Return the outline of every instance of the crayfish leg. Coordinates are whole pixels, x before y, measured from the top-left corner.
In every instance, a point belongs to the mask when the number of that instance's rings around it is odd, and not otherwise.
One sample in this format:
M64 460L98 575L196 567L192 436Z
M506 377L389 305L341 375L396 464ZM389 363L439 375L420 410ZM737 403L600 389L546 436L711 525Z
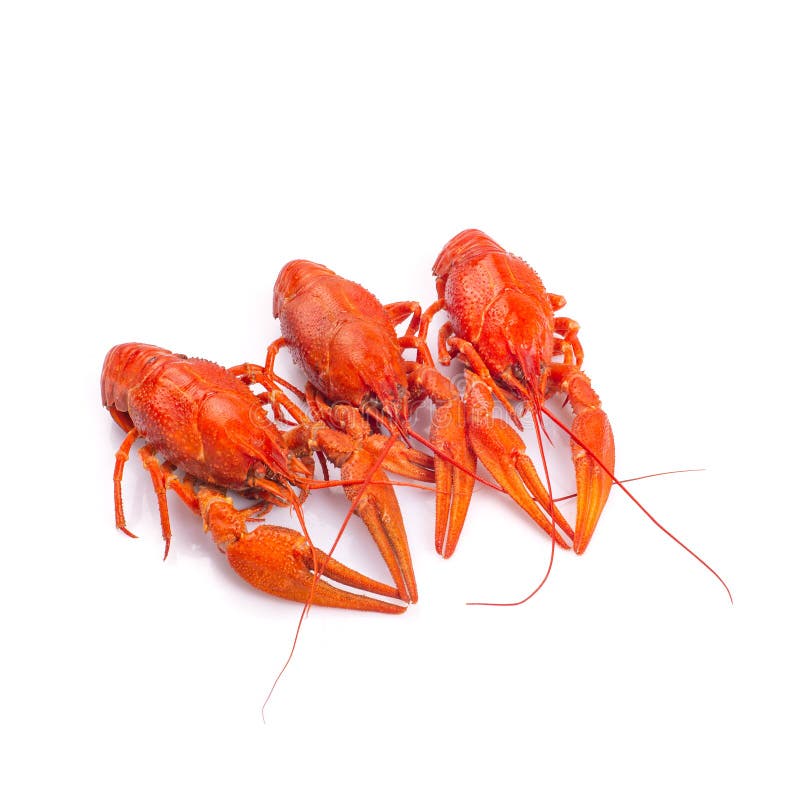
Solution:
M114 499L116 527L131 538L137 538L127 527L124 515L122 495L122 487L121 483L125 464L129 457L131 448L133 444L139 436L138 431L131 427L116 454L115 461L115 466L113 478L114 484Z
M415 301L400 301L384 305L385 310L393 327L396 327L407 319L409 319L409 324L404 336L411 336L418 330L422 313L421 305Z
M151 446L145 445L140 449L139 454L145 468L150 474L158 504L162 533L165 543L164 560L168 554L172 537L166 493L167 489L173 490L192 511L199 514L200 510L197 498L190 480L181 481L174 474L175 467L171 464L161 462Z

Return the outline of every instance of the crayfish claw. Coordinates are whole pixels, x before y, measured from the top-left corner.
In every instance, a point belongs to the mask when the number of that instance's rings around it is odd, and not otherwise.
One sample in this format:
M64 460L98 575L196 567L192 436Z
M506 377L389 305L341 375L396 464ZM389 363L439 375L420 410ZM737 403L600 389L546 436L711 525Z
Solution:
M451 402L437 406L434 412L430 437L435 451L434 464L436 484L435 544L437 552L445 558L452 556L459 541L473 492L475 481L476 458L467 441L464 404L456 396Z
M401 599L397 589L370 578L347 567L312 545L309 540L298 532L281 526L261 525L249 532L246 525L248 510L240 511L234 508L229 498L214 488L202 486L198 490L198 498L205 527L210 531L216 544L225 553L232 568L246 581L259 590L289 600L316 605L395 614L402 613L406 607L345 590L324 580L325 576L352 588L393 599Z
M615 450L613 434L608 417L602 409L600 399L592 387L589 379L576 365L554 365L553 373L560 391L564 393L575 415L570 431L573 462L576 477L577 499L576 521L573 548L577 554L582 554L589 544L614 482Z
M365 450L356 450L341 467L341 478L346 481L363 481L371 472L373 482L365 488L360 482L344 486L346 497L355 504L355 512L368 528L382 556L399 591L400 600L413 603L417 602L418 592L408 542L398 501L385 473L380 469L374 469L374 458Z
M297 531L279 526L262 525L228 545L227 556L232 568L246 581L257 588L276 596L302 603L348 609L398 614L406 610L406 606L387 602L345 590L324 580L323 575L353 588L399 600L397 589L369 578L347 567L312 545Z
M491 390L481 379L468 371L466 397L469 441L479 460L517 504L561 547L569 549L571 544L559 533L558 528L571 539L573 535L571 527L553 502L550 494L538 475L531 461L525 453L525 444L519 435L506 423L494 417L494 403Z
M572 426L572 450L577 489L577 506L575 532L573 547L577 554L582 554L589 543L613 485L612 473L615 459L613 436L608 418L603 409L593 408L580 413L576 416ZM605 469L598 462L599 458Z
M436 487L435 544L437 552L445 558L452 556L460 537L471 499L475 481L476 458L467 441L465 406L456 388L451 381L432 367L425 364L409 364L409 384L411 389L421 397L430 399L434 406L429 445L433 453L433 477Z

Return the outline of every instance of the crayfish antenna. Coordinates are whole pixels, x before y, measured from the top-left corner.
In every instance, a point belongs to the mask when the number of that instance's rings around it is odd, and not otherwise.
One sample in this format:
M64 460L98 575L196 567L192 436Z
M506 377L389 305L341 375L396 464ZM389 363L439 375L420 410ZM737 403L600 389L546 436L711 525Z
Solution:
M274 680L261 709L262 719L265 723L265 710L280 680L286 671L295 653L303 622L315 602L315 594L328 584L321 582L321 576L325 574L348 585L383 594L378 586L390 591L392 597L401 597L397 586L392 590L384 585L361 576L333 559L332 555L357 507L359 501L368 488L371 477L381 467L378 459L363 481L360 491L354 498L329 551L325 554L311 545L311 540L306 527L301 507L296 498L292 501L305 538L310 545L312 553L310 567L313 575L308 586L308 593L295 632L290 650L284 663ZM363 596L363 601L381 604L387 608L372 608L363 610L376 610L398 614L404 612L408 606L389 604ZM392 439L385 448L387 453L394 441ZM372 586L366 586L364 582L369 582Z
M548 510L550 517L550 532L551 544L548 565L544 575L536 587L525 597L520 600L511 602L468 602L467 605L472 605L496 607L510 607L523 605L536 595L544 586L550 577L554 563L556 542L561 540L556 528L557 520L557 515L548 468L543 445L543 426L542 409L535 397L531 397L529 403L531 414L534 424L539 452L542 460L548 503Z
M411 437L429 449L434 455L439 457L474 480L498 492L508 494L507 490L500 485L485 478L467 466L460 463L449 454L435 445L431 441L415 431L409 428L409 433Z
M541 408L545 415L570 436L571 440L587 453L610 479L612 483L620 488L626 495L645 515L650 521L671 539L688 553L704 567L721 583L727 594L732 606L733 600L731 591L724 579L708 563L657 520L653 514L649 511L644 506L589 447L571 430L546 408Z
M678 469L646 474L629 478L619 479L619 482L625 484L656 477L660 477L669 475L699 472L705 471L705 468L686 468L684 469ZM577 492L573 492L566 495L561 496L554 499L555 503L577 498Z

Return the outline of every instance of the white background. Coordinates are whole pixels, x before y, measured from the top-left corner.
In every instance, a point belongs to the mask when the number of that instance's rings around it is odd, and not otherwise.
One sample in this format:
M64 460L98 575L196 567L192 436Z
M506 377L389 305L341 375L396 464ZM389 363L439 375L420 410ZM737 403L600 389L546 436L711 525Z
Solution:
M2 686L6 796L111 796L400 797L641 797L797 796L797 416L794 276L798 267L798 27L791 3L327 4L10 2L0 12L3 325ZM139 340L228 363L260 359L279 329L271 316L272 282L283 263L298 256L317 260L369 286L382 301L435 298L430 266L447 238L474 225L531 262L581 325L587 367L615 429L620 477L694 466L703 471L634 483L637 497L727 579L736 600L615 490L587 554L559 553L547 588L521 609L473 608L466 600L517 600L534 586L546 568L550 545L506 499L487 490L477 492L459 551L446 563L432 550L433 497L403 490L401 500L420 584L420 604L396 619L316 609L306 621L295 657L261 719L261 704L289 649L300 609L251 590L231 572L192 516L172 500L173 550L164 564L153 492L137 458L130 460L123 491L134 541L114 529L111 475L121 434L99 403L99 373L105 351L116 342ZM337 529L347 503L334 492L309 504L309 520L321 543ZM380 577L382 565L356 523L338 555ZM562 485L569 483L568 446L548 454Z

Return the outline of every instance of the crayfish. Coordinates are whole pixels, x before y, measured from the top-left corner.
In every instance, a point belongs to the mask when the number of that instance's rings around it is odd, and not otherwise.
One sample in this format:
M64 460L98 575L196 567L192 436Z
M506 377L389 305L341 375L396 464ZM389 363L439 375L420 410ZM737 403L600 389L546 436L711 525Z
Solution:
M431 449L436 490L435 542L440 554L448 541L453 547L462 529L475 479L475 458L466 440L464 406L457 389L436 368L424 340L415 334L422 310L416 302L400 302L384 305L363 286L344 278L322 265L297 259L284 265L274 285L273 315L279 319L282 335L268 350L266 369L271 374L277 351L286 346L310 382L304 397L314 407L327 409L322 415L331 423L347 430L352 425L369 423L386 428L393 437L417 439ZM430 460L409 446L401 457L386 467L400 475L431 480L417 469ZM425 399L430 399L435 407L428 438L413 430L409 423L409 414ZM394 328L410 318L406 334L398 336ZM416 350L417 361L404 359L404 349Z
M105 357L101 383L103 404L127 434L115 457L114 496L117 527L130 536L123 512L121 484L124 465L137 438L146 442L139 452L156 492L167 557L171 535L165 491L171 489L199 516L235 571L255 588L289 600L360 610L401 613L406 606L345 590L323 580L322 575L354 589L406 602L413 599L401 581L394 588L356 572L314 547L308 537L286 527L262 524L250 531L247 523L273 506L292 506L302 524L301 505L311 489L323 484L313 480L313 453L318 453L340 467L345 491L357 504L356 509L377 542L396 581L411 564L402 521L393 492L365 442L309 419L263 374L259 375L273 404L293 414L295 425L284 431L268 418L260 400L234 372L200 358L188 358L151 345L131 343L114 346ZM237 491L256 502L250 509L236 509L226 491Z
M568 546L548 517L571 538L574 551L580 555L587 547L613 485L614 441L610 423L587 376L582 370L583 354L576 321L553 314L567 303L563 296L547 293L537 273L521 259L506 251L483 232L472 229L459 233L445 245L434 265L438 299L421 317L420 335L425 336L434 313L445 308L450 318L439 330L439 360L446 365L457 355L466 363L468 439L481 462L508 492L562 546ZM552 416L544 406L545 400L557 392L565 395L575 414L570 432L577 489L577 514L574 532L554 505L550 490L539 477L524 450L522 439L509 425L493 416L494 397L504 405L514 423L521 428L519 417L507 399L506 392L521 400L534 419L541 448L542 415Z
M443 308L450 318L438 331L438 353L440 362L446 365L457 355L465 364L468 441L480 460L511 497L535 519L560 546L568 546L556 528L567 534L577 555L586 550L614 484L658 527L718 579L732 601L731 591L718 573L652 516L614 474L615 452L613 433L598 396L582 368L584 353L578 336L579 324L570 318L555 315L566 303L565 297L547 292L535 271L520 258L505 250L482 231L469 228L454 236L444 247L433 265L438 298L421 316L418 336L425 338L433 316ZM573 531L555 506L543 451L543 420L545 416L569 434L577 489L576 521ZM515 424L521 428L520 420L506 395L519 399L534 420L547 486L542 482L524 451L522 439L508 424L494 417L494 400L499 400ZM556 394L564 395L575 415L569 429L546 407L544 401Z

